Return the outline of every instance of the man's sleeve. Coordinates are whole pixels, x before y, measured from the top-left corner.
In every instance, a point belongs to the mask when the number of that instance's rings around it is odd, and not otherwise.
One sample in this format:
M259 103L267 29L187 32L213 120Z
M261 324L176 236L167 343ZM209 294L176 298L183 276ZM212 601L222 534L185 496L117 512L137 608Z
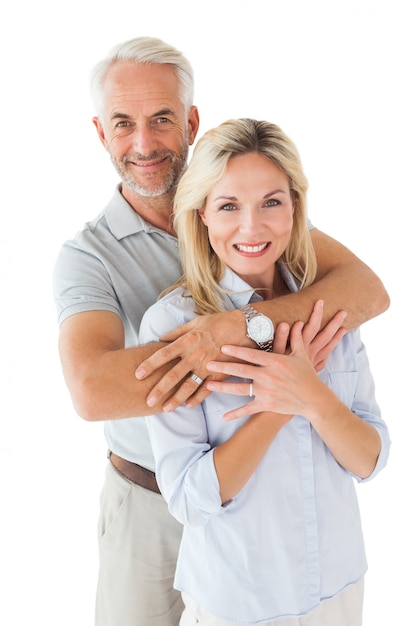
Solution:
M59 325L68 317L77 313L93 310L101 310L112 311L120 316L120 308L111 282L107 271L102 261L95 255L82 249L74 242L67 242L62 247L55 263L53 274L53 293L57 311Z

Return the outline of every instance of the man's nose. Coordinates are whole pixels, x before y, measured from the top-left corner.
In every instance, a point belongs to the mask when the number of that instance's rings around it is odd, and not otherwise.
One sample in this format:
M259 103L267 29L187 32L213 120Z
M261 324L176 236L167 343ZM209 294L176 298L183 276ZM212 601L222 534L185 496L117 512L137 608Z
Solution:
M145 125L140 125L135 131L133 139L133 147L136 152L141 155L146 156L150 154L155 151L157 144L154 134L151 128Z

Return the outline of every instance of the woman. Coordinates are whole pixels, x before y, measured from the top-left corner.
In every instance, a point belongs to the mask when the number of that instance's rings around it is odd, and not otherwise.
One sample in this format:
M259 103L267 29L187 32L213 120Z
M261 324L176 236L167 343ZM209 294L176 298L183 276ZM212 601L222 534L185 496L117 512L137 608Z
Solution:
M374 385L358 330L346 334L331 354L324 369L317 373L304 348L302 324L296 324L290 333L291 353L267 353L273 343L277 352L283 352L281 332L274 336L265 318L259 328L266 333L255 337L262 350L225 348L227 353L250 362L212 363L211 369L235 376L222 383L206 383L213 393L199 406L147 418L155 457L158 483L173 515L185 526L174 585L182 591L186 607L180 624L307 624L359 626L361 622L363 579L367 567L353 477L360 482L372 478L386 465L390 439L374 396ZM229 121L202 136L178 188L174 210L184 272L184 277L145 314L140 331L140 342L150 341L197 316L240 307L247 320L249 335L258 300L282 296L309 285L314 280L316 265L307 224L306 205L307 184L296 147L276 125L243 118ZM242 394L250 403L240 408ZM201 383L198 375L191 373L194 381Z

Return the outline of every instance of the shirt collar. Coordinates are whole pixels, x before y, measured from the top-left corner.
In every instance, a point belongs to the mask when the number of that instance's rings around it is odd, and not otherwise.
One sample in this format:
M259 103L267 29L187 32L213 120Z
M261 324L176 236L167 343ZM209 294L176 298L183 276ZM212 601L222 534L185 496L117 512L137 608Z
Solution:
M234 272L230 268L226 267L224 276L220 281L220 286L224 289L228 291L227 296L230 300L235 308L239 308L251 301L252 297L256 296L257 299L262 300L262 297L255 293L254 289Z
M262 296L255 292L253 288L228 267L227 267L224 275L220 282L220 286L230 292L226 295L230 300L235 308L240 308L250 302L258 302L263 300ZM299 290L299 288L294 278L287 268L279 260L277 263L280 271L285 281L291 292L295 292Z
M140 216L124 198L121 192L121 183L115 189L113 196L104 211L108 224L110 230L115 237L119 240L142 231L146 233L155 232L162 232L167 236L173 236L150 224Z

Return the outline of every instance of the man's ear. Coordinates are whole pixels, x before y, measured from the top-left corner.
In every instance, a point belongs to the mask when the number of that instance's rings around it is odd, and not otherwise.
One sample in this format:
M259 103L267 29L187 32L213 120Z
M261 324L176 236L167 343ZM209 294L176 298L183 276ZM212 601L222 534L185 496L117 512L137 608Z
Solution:
M199 113L197 107L193 105L189 111L188 120L189 145L192 145L194 142L198 131L199 125Z
M97 133L100 140L106 150L108 149L107 142L105 135L104 129L98 117L93 117L92 119L93 123L96 128Z

